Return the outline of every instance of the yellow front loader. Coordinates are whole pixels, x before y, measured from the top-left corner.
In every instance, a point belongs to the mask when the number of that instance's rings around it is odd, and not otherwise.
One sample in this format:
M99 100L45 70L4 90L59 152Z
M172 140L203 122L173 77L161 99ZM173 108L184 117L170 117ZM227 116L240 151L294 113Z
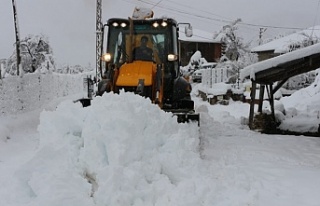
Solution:
M121 90L129 91L150 98L154 104L158 104L161 109L174 114L178 116L178 122L185 122L191 120L199 121L199 115L194 112L194 103L190 98L191 87L190 83L181 75L180 70L179 50L178 43L179 28L178 23L174 20L169 18L151 19L131 19L111 18L103 28L103 36L105 36L104 45L102 49L104 54L101 59L103 62L103 67L99 72L101 76L98 85L97 95L102 95L106 92L113 92L117 93ZM139 51L139 47L143 47L143 50Z

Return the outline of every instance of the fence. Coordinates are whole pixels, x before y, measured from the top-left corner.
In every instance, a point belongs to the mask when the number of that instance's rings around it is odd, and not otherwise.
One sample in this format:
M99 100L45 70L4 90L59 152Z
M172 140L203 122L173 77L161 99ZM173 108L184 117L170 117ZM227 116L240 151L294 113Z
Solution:
M211 68L213 69L209 69L203 70L202 75L202 83L205 87L212 88L212 85L216 83L225 82L228 80L227 71L227 69L225 68Z
M74 94L85 95L83 83L83 78L89 74L60 74L54 73L48 74L34 73L32 74L26 74L22 77L13 76L0 79L0 115L20 113L33 110L39 108L46 103L51 101L56 98L62 97Z

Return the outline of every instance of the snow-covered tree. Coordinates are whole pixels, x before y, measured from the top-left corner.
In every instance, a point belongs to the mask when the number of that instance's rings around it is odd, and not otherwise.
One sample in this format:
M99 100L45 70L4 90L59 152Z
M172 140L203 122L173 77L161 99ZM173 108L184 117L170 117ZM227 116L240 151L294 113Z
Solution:
M200 51L196 51L191 57L187 66L181 67L181 72L182 70L183 75L187 76L192 74L195 71L199 69L201 64L207 63L206 59L202 57L202 55Z
M302 35L306 38L304 38L300 41L296 41L291 43L291 44L288 45L288 51L289 49L288 53L289 52L302 48L307 47L320 42L320 38L316 36L311 35L306 33L302 33Z
M242 19L238 19L228 25L223 26L222 30L213 36L216 39L220 39L224 46L225 46L224 55L221 57L220 62L216 67L223 67L228 69L228 73L231 78L230 81L233 82L238 79L239 71L243 68L258 61L257 55L250 52L249 45L250 47L250 43L244 43L243 40L237 33L238 28L237 25Z
M229 60L234 61L238 59L240 54L241 49L242 50L247 50L248 46L244 44L242 38L238 36L236 32L238 28L237 28L236 24L242 21L240 20L242 19L238 19L228 25L223 26L222 30L216 34L215 34L214 38L220 38L221 41L225 47L224 51L225 55Z
M23 71L20 72L27 73L32 73L38 71L44 73L55 70L55 65L51 46L49 44L48 38L44 35L29 35L25 38L20 41L21 47L21 67ZM9 59L8 59L6 68L5 75L17 75L16 51L15 50Z
M317 74L316 71L311 71L306 73L305 73L289 78L287 82L283 85L284 88L290 90L298 90L302 88L304 88L308 86L313 83L315 79Z

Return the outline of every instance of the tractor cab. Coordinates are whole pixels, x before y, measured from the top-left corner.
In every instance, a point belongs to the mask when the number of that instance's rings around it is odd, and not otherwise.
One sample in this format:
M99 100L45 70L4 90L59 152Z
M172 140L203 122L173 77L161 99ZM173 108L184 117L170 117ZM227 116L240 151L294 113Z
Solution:
M126 63L131 63L135 60L139 60L139 57L135 57L134 50L138 48L143 44L153 52L152 60L148 59L141 59L147 61L151 61L155 64L173 62L178 60L178 49L177 24L174 20L170 19L135 20L129 19L110 19L104 28L108 30L106 39L108 43L107 44L106 53L103 59L114 64L118 67Z
M107 40L106 52L102 58L106 62L105 69L107 74L111 67L115 73L109 78L114 80L112 91L117 91L121 89L128 91L133 91L148 97L153 101L157 101L162 104L166 101L170 101L173 97L173 88L174 80L179 76L178 45L178 29L176 21L172 19L153 19L149 20L117 19L110 19L103 29L107 31L106 42ZM166 100L162 97L166 96Z

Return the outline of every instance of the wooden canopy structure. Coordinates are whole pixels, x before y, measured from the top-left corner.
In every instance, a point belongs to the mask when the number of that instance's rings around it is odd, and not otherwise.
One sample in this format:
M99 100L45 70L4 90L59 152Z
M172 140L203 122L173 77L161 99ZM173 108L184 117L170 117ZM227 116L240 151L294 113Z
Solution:
M311 46L288 53L263 61L257 63L244 68L240 74L242 79L250 77L252 82L251 97L250 107L249 122L249 126L251 129L253 125L254 113L254 107L256 96L256 85L260 83L260 87L258 112L262 113L262 107L265 88L267 86L268 98L270 103L272 115L275 121L274 102L274 93L291 77L314 70L320 67L320 44L316 44ZM277 82L277 86L272 85Z

